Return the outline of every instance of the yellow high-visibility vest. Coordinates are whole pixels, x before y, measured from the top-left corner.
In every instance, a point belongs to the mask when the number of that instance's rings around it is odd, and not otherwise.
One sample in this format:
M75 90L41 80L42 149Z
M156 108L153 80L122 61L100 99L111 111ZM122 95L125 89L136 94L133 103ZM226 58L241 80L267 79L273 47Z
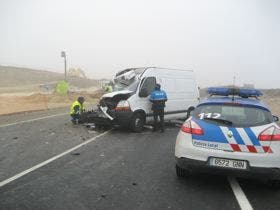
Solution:
M80 102L76 100L71 106L70 111L70 115L75 114L77 114L74 109L74 107L78 105L79 107L80 113L84 112L85 110L83 106Z
M105 87L105 91L109 93L113 92L113 89L111 85L109 85Z

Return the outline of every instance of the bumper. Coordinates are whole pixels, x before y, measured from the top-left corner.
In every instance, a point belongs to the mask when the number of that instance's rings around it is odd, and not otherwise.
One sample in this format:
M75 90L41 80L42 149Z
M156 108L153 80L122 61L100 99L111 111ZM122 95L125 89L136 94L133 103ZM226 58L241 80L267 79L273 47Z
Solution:
M133 112L131 111L121 111L107 110L107 114L111 116L113 119L114 120L110 120L101 110L95 110L94 112L88 115L88 121L99 125L113 125L128 126L131 118L132 118L133 114Z
M280 168L280 143L279 141L271 143L270 147L271 147L274 153L257 153L235 152L231 152L222 150L212 149L194 146L191 135L180 131L178 135L176 140L175 151L175 157L180 158L186 158L203 161L207 161L209 157L226 158L230 159L243 160L247 161L251 167L264 168Z
M275 179L280 180L280 169L278 168L253 167L249 165L247 169L246 170L238 169L224 168L212 166L210 165L208 160L206 161L197 160L186 158L176 158L177 165L181 168L186 169L193 171L198 171L204 173L222 174L225 175L233 175L239 177L249 177L256 178Z
M93 112L87 114L87 121L90 123L94 123L98 125L111 126L112 124L111 120L105 116L102 112L103 111L97 110Z
M114 114L115 116L114 120L114 124L123 126L128 127L130 123L130 121L133 115L133 112L131 111L115 111Z
M228 174L233 174L237 176L251 176L255 177L259 175L263 178L280 179L280 142L274 142L269 146L273 149L273 153L257 153L235 152L230 152L222 150L212 149L207 148L199 147L193 145L192 136L186 133L180 131L178 135L176 140L175 151L175 156L177 159L177 164L182 168L200 169L201 171L212 172L216 172ZM247 170L237 169L222 168L218 167L210 166L208 161L210 157L224 158L229 159L242 160L247 161L248 165Z

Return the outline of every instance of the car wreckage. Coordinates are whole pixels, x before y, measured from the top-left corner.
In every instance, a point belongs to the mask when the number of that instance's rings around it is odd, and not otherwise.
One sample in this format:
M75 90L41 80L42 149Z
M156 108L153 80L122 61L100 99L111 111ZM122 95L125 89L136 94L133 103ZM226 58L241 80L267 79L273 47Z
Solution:
M116 125L129 128L135 132L142 132L144 125L153 122L153 116L151 108L151 103L149 100L149 96L155 87L156 83L160 83L162 88L166 91L168 98L165 110L165 119L168 120L186 117L189 107L195 106L199 100L199 91L195 79L193 69L188 69L184 70L150 67L144 68L131 68L120 71L115 75L114 79L113 92L105 94L100 99L97 110L87 113L87 121L94 123L97 125L109 126Z

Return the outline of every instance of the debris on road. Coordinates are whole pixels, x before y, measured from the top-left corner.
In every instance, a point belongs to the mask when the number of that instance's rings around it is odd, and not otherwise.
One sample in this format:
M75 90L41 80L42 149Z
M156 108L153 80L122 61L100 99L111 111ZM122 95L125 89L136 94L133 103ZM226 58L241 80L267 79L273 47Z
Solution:
M86 127L92 130L96 128L95 124L93 123L88 123L84 125L86 126Z
M151 130L153 130L153 126L149 125L146 125L143 127Z
M88 130L89 135L90 134L95 133L97 132L93 130Z
M77 156L81 154L77 152L75 153L71 153L71 155L74 155Z

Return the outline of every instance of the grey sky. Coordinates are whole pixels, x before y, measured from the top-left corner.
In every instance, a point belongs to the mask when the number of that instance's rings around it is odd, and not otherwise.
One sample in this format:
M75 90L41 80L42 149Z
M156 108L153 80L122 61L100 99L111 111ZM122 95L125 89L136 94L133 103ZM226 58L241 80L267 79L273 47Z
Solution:
M176 68L194 67L200 86L219 85L231 84L235 74L238 86L244 83L251 83L260 88L279 88L280 66L280 1L276 0L158 0L78 0L0 0L0 64L20 66L57 71L63 72L63 62L60 56L60 50L66 50L70 67L80 67L85 70L87 75L92 78L111 78L116 71L130 67L154 66Z

